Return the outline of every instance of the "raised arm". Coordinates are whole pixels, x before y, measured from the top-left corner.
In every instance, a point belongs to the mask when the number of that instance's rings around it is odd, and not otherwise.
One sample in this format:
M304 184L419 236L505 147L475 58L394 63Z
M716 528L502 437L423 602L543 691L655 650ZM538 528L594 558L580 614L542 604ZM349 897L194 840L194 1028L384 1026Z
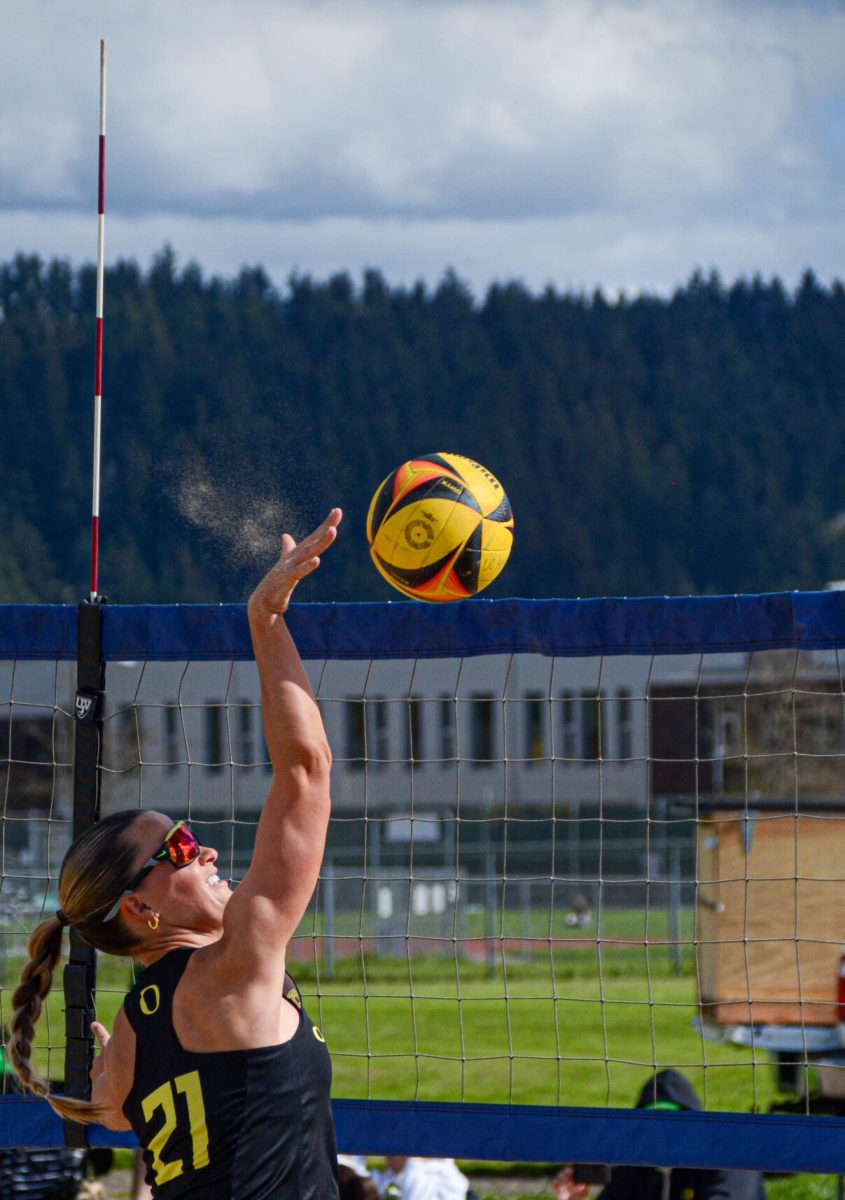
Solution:
M320 712L284 618L295 585L319 566L320 556L334 541L342 513L335 508L317 530L297 545L288 533L283 536L281 556L252 594L248 606L250 630L260 678L264 731L274 773L259 822L251 866L226 908L224 919L226 958L268 965L284 950L314 891L323 854L330 807L329 781L331 757Z

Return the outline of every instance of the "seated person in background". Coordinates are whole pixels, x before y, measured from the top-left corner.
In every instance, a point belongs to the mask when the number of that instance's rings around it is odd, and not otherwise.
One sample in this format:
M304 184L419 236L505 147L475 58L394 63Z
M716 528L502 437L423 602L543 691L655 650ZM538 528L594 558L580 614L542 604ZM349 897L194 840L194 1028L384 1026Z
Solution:
M338 1176L340 1200L379 1200L379 1194L371 1179L363 1157L338 1154Z
M474 1195L469 1186L469 1182L456 1165L454 1159L431 1159L397 1156L386 1156L387 1170L372 1172L373 1179L383 1200L472 1200Z
M567 927L587 927L591 925L592 921L592 913L591 906L586 896L579 894L573 897L570 910L565 917L565 923Z
M765 1186L761 1172L734 1169L662 1168L630 1166L612 1167L610 1181L597 1196L597 1200L766 1200ZM671 1068L656 1073L643 1089L635 1107L643 1109L701 1110L701 1103L693 1087L681 1073ZM588 1200L592 1189L589 1184L576 1182L574 1169L567 1168L554 1177L553 1188L556 1200Z

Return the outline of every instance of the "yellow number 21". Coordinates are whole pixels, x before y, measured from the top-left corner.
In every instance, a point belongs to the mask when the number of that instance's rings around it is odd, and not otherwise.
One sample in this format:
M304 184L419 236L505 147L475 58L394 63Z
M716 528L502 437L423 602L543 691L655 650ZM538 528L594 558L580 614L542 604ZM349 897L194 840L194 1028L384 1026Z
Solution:
M209 1164L208 1137L205 1109L199 1073L192 1071L162 1085L142 1100L142 1110L146 1121L150 1121L156 1110L162 1108L164 1121L160 1129L150 1140L148 1147L151 1154L156 1185L161 1185L184 1174L184 1167L182 1158L166 1162L161 1157L163 1151L178 1125L175 1094L185 1095L193 1152L193 1169L197 1170Z

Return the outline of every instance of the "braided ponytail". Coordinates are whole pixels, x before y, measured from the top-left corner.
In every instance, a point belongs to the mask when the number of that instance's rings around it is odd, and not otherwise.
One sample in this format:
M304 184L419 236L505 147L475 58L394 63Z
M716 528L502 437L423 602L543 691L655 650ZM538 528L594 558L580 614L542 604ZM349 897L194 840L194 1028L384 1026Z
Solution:
M34 1026L41 1014L43 1004L52 988L54 971L61 955L63 926L57 917L50 917L37 926L30 937L28 947L29 961L23 969L20 982L12 997L14 1012L10 1028L11 1036L8 1049L14 1066L24 1087L38 1095L47 1096L48 1085L34 1071L31 1061Z
M59 1114L86 1123L103 1119L106 1111L103 1106L51 1095L49 1085L34 1069L31 1060L35 1024L41 1015L44 1004L52 988L54 971L61 956L63 923L57 915L40 923L32 933L28 945L29 961L23 969L20 982L12 997L14 1012L10 1026L9 1055L22 1084L25 1089L46 1099Z
M62 909L39 924L31 934L28 945L29 961L23 969L20 982L12 997L14 1013L10 1025L9 1055L23 1088L46 1099L59 1115L84 1123L102 1121L109 1110L103 1105L51 1094L48 1082L35 1073L31 1060L35 1027L53 985L53 976L62 953L62 935L65 924L71 923L87 942L108 953L129 954L135 946L134 939L119 915L109 920L104 920L131 874L135 850L127 834L138 815L137 810L115 814L100 821L75 841L66 854L60 874L59 892Z

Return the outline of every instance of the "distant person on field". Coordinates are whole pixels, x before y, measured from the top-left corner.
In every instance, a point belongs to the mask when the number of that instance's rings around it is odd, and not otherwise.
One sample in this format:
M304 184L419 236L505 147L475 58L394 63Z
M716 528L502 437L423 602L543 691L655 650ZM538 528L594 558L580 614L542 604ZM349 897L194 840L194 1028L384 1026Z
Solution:
M660 1168L632 1166L621 1166L612 1168L611 1180L597 1195L596 1200L766 1200L765 1186L761 1172L734 1169ZM701 1103L693 1087L681 1073L671 1068L657 1073L643 1088L636 1105L640 1109L684 1110L697 1111L701 1109ZM589 1200L592 1185L575 1182L573 1168L567 1167L558 1174L552 1183L556 1200Z
M565 924L569 927L589 927L592 922L592 912L590 903L586 896L579 894L572 899L570 911L565 915Z
M372 1172L373 1179L383 1200L472 1200L475 1195L470 1188L468 1180L458 1168L453 1159L430 1159L401 1156L386 1156L387 1170Z

